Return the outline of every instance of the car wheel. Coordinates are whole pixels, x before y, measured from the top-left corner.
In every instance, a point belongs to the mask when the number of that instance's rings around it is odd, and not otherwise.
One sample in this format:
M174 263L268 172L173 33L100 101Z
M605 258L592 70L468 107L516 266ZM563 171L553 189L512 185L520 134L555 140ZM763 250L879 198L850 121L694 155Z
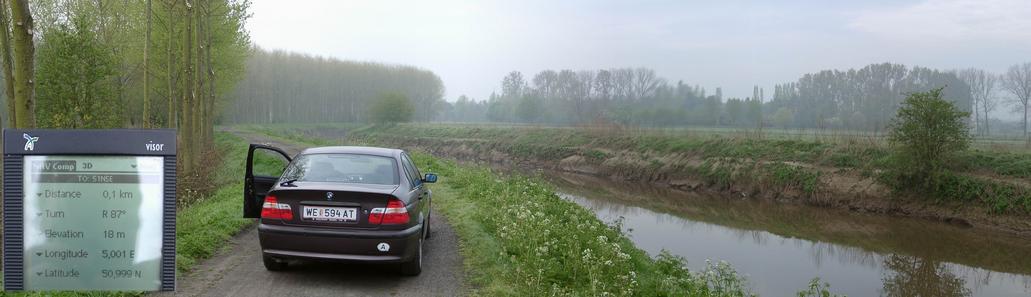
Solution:
M432 214L431 212L427 214L427 218L425 224L425 233L424 238L429 239L431 236L431 230L430 219Z
M285 261L267 255L263 255L263 263L265 267L268 271L281 271L286 269L287 265Z
M420 237L417 249L417 253L413 259L407 262L401 263L401 274L407 276L416 276L420 274L422 270L423 244L423 239Z

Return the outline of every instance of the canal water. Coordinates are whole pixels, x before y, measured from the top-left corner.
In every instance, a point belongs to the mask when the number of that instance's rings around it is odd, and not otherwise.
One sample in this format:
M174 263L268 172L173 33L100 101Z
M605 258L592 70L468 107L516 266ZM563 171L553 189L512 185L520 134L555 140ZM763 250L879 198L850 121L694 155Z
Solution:
M687 258L691 269L697 271L705 267L705 260L726 261L747 278L750 289L763 296L793 296L815 277L830 284L832 292L854 296L1031 296L1031 240L1010 235L925 220L853 213L839 210L725 197L708 197L702 194L681 192L644 184L624 183L587 176L563 173L544 173L556 186L560 196L591 209L606 223L621 220L625 230L637 246L654 255L664 250Z

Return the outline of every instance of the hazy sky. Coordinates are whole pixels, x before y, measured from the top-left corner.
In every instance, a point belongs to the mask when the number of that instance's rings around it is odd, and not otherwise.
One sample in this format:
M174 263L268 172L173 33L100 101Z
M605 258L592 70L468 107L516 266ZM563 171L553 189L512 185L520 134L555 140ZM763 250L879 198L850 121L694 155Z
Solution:
M802 74L825 69L861 67L870 63L891 62L945 69L978 67L999 73L1017 62L1031 62L1031 0L977 0L835 1L831 0L777 1L549 1L518 0L494 1L469 0L425 1L309 1L253 0L253 16L248 25L254 44L271 49L282 49L345 59L407 64L432 70L442 78L447 89L446 98L450 101L462 94L481 100L499 88L501 77L516 69L529 78L542 69L593 69L617 67L650 67L674 84L678 80L705 87L710 93L721 85L726 96L751 96L752 86L757 84L769 90L777 83L797 80Z

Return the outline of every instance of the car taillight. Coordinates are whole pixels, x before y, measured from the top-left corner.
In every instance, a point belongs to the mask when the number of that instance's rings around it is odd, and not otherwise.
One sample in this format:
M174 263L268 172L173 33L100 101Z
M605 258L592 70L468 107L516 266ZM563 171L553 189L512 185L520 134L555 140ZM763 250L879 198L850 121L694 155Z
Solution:
M293 216L290 205L285 203L278 203L277 199L274 195L269 195L265 197L261 213L261 218L266 219L271 219L292 220Z
M369 216L369 220L370 224L396 225L399 224L407 224L410 218L404 203L396 198L391 197L385 208L373 208Z

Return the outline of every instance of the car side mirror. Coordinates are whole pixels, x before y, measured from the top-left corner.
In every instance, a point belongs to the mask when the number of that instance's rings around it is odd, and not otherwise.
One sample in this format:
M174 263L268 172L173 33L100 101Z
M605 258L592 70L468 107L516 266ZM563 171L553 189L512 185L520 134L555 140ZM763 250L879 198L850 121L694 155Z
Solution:
M435 183L437 180L437 175L432 173L428 173L424 175L423 182L428 183Z

